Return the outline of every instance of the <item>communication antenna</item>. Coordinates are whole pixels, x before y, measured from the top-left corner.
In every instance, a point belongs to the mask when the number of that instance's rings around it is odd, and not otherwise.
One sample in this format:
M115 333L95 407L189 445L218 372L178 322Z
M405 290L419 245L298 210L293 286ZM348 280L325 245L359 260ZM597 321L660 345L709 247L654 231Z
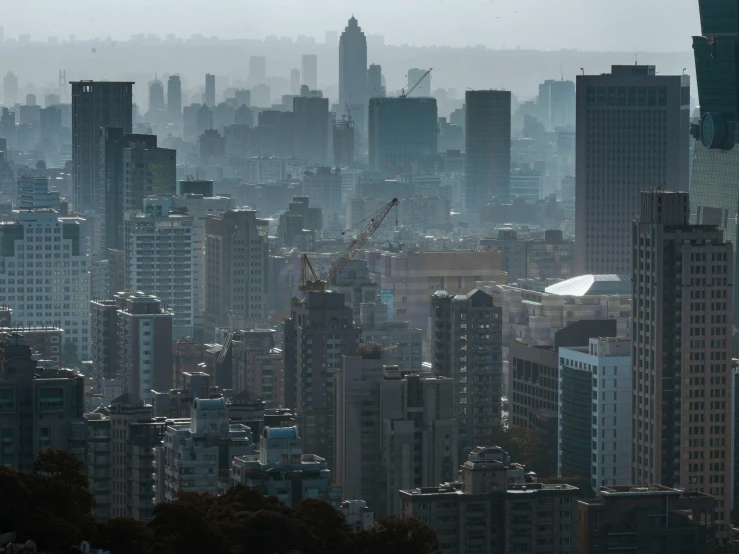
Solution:
M58 92L60 99L60 103L63 103L65 98L65 93L67 86L66 70L59 70L58 85Z

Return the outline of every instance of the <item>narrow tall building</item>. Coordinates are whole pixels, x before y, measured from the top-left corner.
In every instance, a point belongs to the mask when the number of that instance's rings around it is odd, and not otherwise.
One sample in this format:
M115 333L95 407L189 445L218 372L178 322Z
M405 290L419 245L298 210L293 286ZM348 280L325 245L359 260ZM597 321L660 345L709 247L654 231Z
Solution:
M168 77L167 90L167 109L170 121L181 124L182 110L182 89L181 80L179 75L172 75Z
M478 90L465 92L465 205L470 213L477 214L480 208L495 199L501 202L508 202L510 192L511 152L511 91Z
M733 403L731 394L733 375L731 355L733 267L733 246L724 240L722 230L716 226L689 224L689 194L677 192L651 191L641 193L641 210L633 226L634 267L633 271L632 380L632 484L657 484L710 494L718 500L716 523L726 532L730 523Z
M205 78L205 91L203 97L203 104L211 108L216 107L216 94L215 75L208 73Z
M256 217L256 211L239 209L207 215L205 225L205 320L206 340L211 340L217 327L233 330L245 329L266 318L267 285L268 231L267 221Z
M318 90L318 59L316 54L304 54L301 58L301 69L300 74L302 78L301 84L307 86L309 90Z
M291 318L285 322L284 339L286 407L295 409L299 427L302 431L303 450L311 452L325 459L330 469L334 471L334 419L335 415L334 396L334 376L342 367L342 356L353 356L357 353L360 331L353 323L352 310L346 306L343 293L327 292L307 292L302 300L293 303L291 307Z
M453 297L443 290L438 291L431 297L431 326L433 354L433 367L436 375L451 378L454 382L455 417L458 423L460 451L493 443L501 424L502 363L502 309L493 305L493 297L476 288L468 294L458 294Z
M329 163L329 149L328 145L329 137L329 106L327 98L297 96L293 98L294 156L313 164L324 165Z
M133 109L132 104L132 90L133 82L111 82L80 81L72 83L72 155L74 206L76 213L82 213L95 207L95 201L99 196L97 190L101 185L99 136L101 127L120 127L124 133L130 134L132 130Z
M576 96L576 241L575 262L577 274L629 274L632 269L632 244L629 228L639 211L640 192L649 187L659 187L664 190L688 191L690 78L686 75L670 76L657 74L655 66L636 65L622 66L613 65L610 74L578 76Z
M367 88L367 40L357 20L352 16L349 21L339 40L339 101L340 109L346 109L355 124L355 147L359 152L365 143L367 130L367 117L366 113L369 94Z

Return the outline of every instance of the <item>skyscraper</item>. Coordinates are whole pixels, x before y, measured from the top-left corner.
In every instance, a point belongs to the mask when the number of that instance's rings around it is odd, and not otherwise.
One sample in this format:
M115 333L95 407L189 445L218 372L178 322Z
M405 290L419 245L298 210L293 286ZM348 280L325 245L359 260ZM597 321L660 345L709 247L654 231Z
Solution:
M149 83L149 104L148 106L150 118L159 114L163 113L165 108L164 89L163 83L157 78Z
M480 91L466 91L465 98L465 202L467 209L475 216L480 208L495 198L501 202L508 202L510 189L511 155L511 93L507 91Z
M293 98L293 120L295 157L306 160L314 164L324 165L328 163L329 118L328 114L329 106L327 98L307 97L299 96Z
M370 168L374 170L391 170L415 167L432 167L437 153L437 107L435 98L396 97L390 98L375 97L369 101L369 150Z
M367 75L368 87L368 93L369 97L385 97L386 95L382 82L382 69L380 64L371 64L368 69Z
M3 102L5 107L13 107L18 101L18 80L16 75L11 71L9 71L4 78Z
M542 124L544 124L547 131L554 132L557 127L575 126L575 112L576 102L575 85L572 81L556 80L548 80L540 84L537 100L538 115Z
M101 178L100 129L106 127L120 127L126 135L131 133L133 113L132 102L132 90L133 82L109 82L79 81L72 83L72 151L74 207L76 212L83 213L87 210L94 209L99 196L98 189L102 186Z
M266 56L250 56L249 61L249 80L253 85L264 84L267 78L266 67Z
M452 296L443 290L439 290L431 297L433 364L435 375L453 378L455 414L458 423L460 451L492 443L501 423L500 410L502 388L502 309L493 305L493 297L480 290L474 290L469 293Z
M355 148L361 152L366 136L366 111L369 94L367 88L367 43L365 35L360 28L356 19L352 16L341 36L339 42L339 104L342 110L346 109L353 120L355 125Z
M424 69L413 68L408 70L407 77L407 86L406 91L409 91L415 87L412 93L413 96L420 97L431 97L431 74Z
M633 235L632 374L632 468L631 483L641 485L651 483L712 494L718 502L716 522L725 533L730 520L732 487L731 483L733 402L731 385L733 381L731 346L732 320L733 246L724 240L722 230L716 225L689 225L689 195L683 192L650 191L641 193L641 210L633 226Z
M690 187L691 217L695 223L718 225L724 230L724 237L734 245L734 261L739 264L736 248L739 243L737 220L739 213L739 150L734 143L734 130L739 120L739 58L737 51L739 40L739 16L735 2L699 0L702 36L693 37L693 45L701 120L699 128L692 129L695 147ZM739 268L734 267L734 312L735 323L739 318Z
M317 69L317 55L313 54L304 54L301 58L301 72L302 80L301 84L308 86L309 90L318 90Z
M575 261L577 274L628 274L631 270L633 249L629 227L638 212L640 192L649 187L684 191L688 190L689 110L690 85L689 76L658 76L654 66L613 66L610 74L577 76L576 180L576 242Z
M216 107L216 94L215 75L207 73L205 79L205 91L203 97L203 103L207 106L211 108Z
M296 96L300 94L301 78L301 72L298 68L293 68L290 73L290 94Z
M170 120L179 123L182 115L182 89L180 75L173 75L168 78L167 89L167 109Z
M238 330L247 328L267 317L266 307L268 242L268 228L267 221L256 217L256 211L242 209L207 215L205 229L206 270L205 275L205 318L206 340L212 339L215 328Z

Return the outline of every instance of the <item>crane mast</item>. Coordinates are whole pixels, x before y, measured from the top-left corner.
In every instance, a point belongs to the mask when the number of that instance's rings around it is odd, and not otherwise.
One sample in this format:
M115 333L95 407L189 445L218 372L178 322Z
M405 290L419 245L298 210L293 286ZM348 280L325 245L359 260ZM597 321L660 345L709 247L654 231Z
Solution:
M372 235L379 227L392 208L398 205L398 199L395 198L373 215L370 221L351 243L344 253L331 265L325 279L320 279L311 264L307 254L303 254L301 260L301 283L299 287L300 291L310 291L321 292L325 291L328 283L338 274L342 271L347 264L365 244Z

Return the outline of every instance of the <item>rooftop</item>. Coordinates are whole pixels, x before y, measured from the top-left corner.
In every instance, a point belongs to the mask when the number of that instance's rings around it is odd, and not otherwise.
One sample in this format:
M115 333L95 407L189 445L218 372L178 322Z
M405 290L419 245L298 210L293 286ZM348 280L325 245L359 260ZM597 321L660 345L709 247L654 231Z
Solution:
M631 279L625 275L594 275L591 274L574 277L545 288L545 293L566 296L586 296L609 295L630 295L632 291L631 288Z

